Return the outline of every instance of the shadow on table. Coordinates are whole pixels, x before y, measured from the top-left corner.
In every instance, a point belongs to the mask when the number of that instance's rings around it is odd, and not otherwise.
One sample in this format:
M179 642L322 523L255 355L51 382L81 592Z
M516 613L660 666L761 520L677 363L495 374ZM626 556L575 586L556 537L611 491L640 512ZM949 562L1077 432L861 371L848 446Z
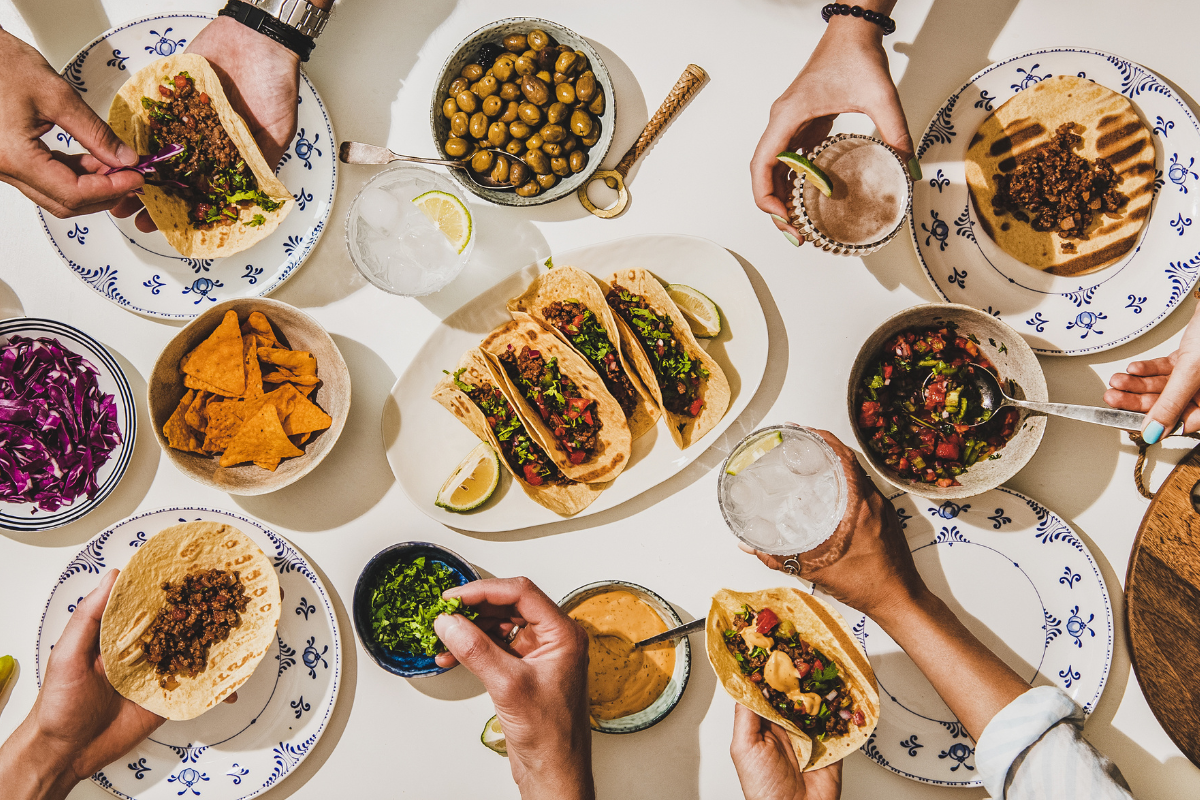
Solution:
M147 391L146 382L133 364L110 345L105 344L127 378L133 397L138 426L132 454L124 476L108 498L80 520L50 531L23 531L1 530L2 535L25 544L47 547L61 547L81 544L121 520L132 515L146 496L153 482L160 460L160 449L155 438L146 404Z
M352 377L353 397L345 426L337 443L326 459L309 474L296 483L270 494L258 496L231 496L233 500L251 516L282 527L303 531L324 531L333 529L360 517L380 500L394 481L380 444L380 422L384 400L396 378L383 359L366 345L340 334L331 334L347 364Z
M109 28L111 24L101 3L97 2L80 3L75 0L13 0L13 4L32 32L36 46L50 64L56 69L63 67L86 44Z
M789 346L786 328L774 298L760 273L744 258L733 251L729 251L743 266L765 315L769 341L765 372L756 392L742 413L718 439L694 461L673 477L620 505L593 515L513 531L497 532L483 532L453 529L463 534L477 538L519 541L605 525L634 515L662 501L690 485L721 463L737 443L760 424L782 390L789 362ZM717 360L722 361L720 337L709 348L709 353L717 353ZM738 385L730 375L731 402L737 397Z
M6 283L0 280L0 319L6 319L25 316L23 305L19 297L13 289Z

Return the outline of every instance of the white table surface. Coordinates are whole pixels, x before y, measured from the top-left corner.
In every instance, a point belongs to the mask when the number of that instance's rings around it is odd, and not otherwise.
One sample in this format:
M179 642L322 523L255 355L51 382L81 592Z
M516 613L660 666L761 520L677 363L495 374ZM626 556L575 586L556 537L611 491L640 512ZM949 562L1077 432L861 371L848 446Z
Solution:
M517 797L507 763L478 746L479 729L493 711L481 685L463 669L427 681L403 681L377 668L359 649L345 611L358 572L371 555L394 541L421 539L444 543L495 576L529 575L554 598L596 579L623 578L648 586L672 601L687 619L703 613L715 588L763 588L785 580L738 551L716 508L714 451L640 501L576 522L516 535L470 535L431 522L414 507L392 479L381 445L380 412L389 388L437 322L468 298L526 263L569 248L638 233L679 232L709 237L740 256L763 302L772 336L767 377L734 432L789 419L826 428L853 442L844 402L846 373L859 346L879 320L908 305L937 299L921 272L907 234L866 260L848 259L792 248L752 204L747 165L773 101L801 67L822 31L819 0L609 0L589 3L500 0L342 0L307 69L330 110L338 138L382 142L401 152L433 152L427 118L430 89L445 56L459 40L485 22L513 15L549 16L595 42L616 82L620 119L606 166L614 165L689 61L702 65L713 79L633 172L631 207L614 222L592 218L572 199L528 210L473 206L480 233L470 266L449 290L422 300L394 298L367 285L347 259L342 231L346 208L371 168L344 168L331 227L310 260L274 297L308 310L332 333L351 369L355 401L340 441L326 462L300 483L269 496L243 499L198 486L171 467L145 426L144 383L155 357L178 327L130 314L93 293L63 266L38 227L32 205L15 191L0 184L0 315L48 316L77 326L109 346L128 373L143 425L129 472L112 497L86 519L50 533L0 535L0 651L16 655L23 671L0 720L0 737L9 735L34 702L33 653L39 610L66 561L89 537L126 516L171 504L201 504L250 514L288 537L318 565L338 605L348 666L333 721L307 761L268 796L279 797ZM1152 68L1191 95L1200 95L1192 38L1200 23L1200 4L1179 2L902 0L888 50L915 137L949 94L991 60L1038 47L1075 44L1115 52ZM1152 716L1130 669L1120 592L1130 546L1146 505L1129 480L1136 450L1115 431L1052 419L1040 451L1010 485L1054 509L1082 533L1100 563L1116 608L1117 642L1112 674L1085 734L1117 763L1139 798L1200 797L1200 772L1176 750ZM596 781L601 798L740 798L728 750L733 706L700 656L680 706L659 726L634 736L593 736ZM191 0L1 0L0 25L36 44L57 68L107 27L150 12L218 9L220 2ZM1190 300L1141 340L1095 356L1042 360L1053 398L1097 405L1109 376L1133 358L1170 353L1195 305ZM983 791L927 787L891 774L857 753L846 759L844 798L983 797ZM1152 458L1155 484L1187 449L1179 444ZM78 800L110 796L87 782L71 795ZM870 120L855 115L838 128L871 132Z

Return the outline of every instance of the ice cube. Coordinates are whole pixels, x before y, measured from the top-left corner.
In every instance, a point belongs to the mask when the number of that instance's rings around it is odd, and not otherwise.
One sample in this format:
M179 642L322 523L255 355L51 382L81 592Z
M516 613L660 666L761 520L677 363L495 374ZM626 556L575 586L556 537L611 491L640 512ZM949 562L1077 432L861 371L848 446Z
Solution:
M377 187L372 187L365 192L359 202L359 213L362 221L366 223L370 228L385 236L389 236L398 230L403 219L403 213L401 204L391 193Z
M741 537L753 546L762 547L775 547L780 535L774 523L761 517L755 517L745 522L742 528Z
M754 463L751 468L754 474L761 482L765 491L770 495L781 495L794 493L796 486L796 477L788 468L778 447L765 454Z
M783 458L788 468L793 472L799 475L813 475L827 467L826 455L815 442L800 438L785 437L784 441L781 447Z
M743 519L753 516L759 512L765 498L765 493L761 485L754 475L743 472L728 479L725 492L727 508L731 515L738 519Z

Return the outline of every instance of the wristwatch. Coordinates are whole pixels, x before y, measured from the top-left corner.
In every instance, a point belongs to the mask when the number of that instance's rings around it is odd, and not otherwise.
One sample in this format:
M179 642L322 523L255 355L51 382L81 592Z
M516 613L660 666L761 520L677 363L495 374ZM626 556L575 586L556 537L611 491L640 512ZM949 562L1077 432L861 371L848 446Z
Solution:
M252 0L252 4L273 16L283 23L297 30L303 35L315 40L322 32L329 18L329 12L316 6L305 0Z
M328 11L319 8L304 0L228 0L226 6L219 12L219 16L228 16L297 53L301 61L307 62L315 44L314 40L322 32L329 17Z

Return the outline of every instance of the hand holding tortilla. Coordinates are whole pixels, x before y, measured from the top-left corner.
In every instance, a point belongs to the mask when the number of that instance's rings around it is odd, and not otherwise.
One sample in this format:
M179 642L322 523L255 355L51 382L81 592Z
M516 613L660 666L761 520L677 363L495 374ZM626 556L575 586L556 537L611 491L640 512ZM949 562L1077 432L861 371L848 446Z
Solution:
M733 733L729 752L736 769L745 800L839 800L841 792L842 762L838 761L826 767L808 771L798 761L786 730L776 723L761 717L742 704L735 704Z

